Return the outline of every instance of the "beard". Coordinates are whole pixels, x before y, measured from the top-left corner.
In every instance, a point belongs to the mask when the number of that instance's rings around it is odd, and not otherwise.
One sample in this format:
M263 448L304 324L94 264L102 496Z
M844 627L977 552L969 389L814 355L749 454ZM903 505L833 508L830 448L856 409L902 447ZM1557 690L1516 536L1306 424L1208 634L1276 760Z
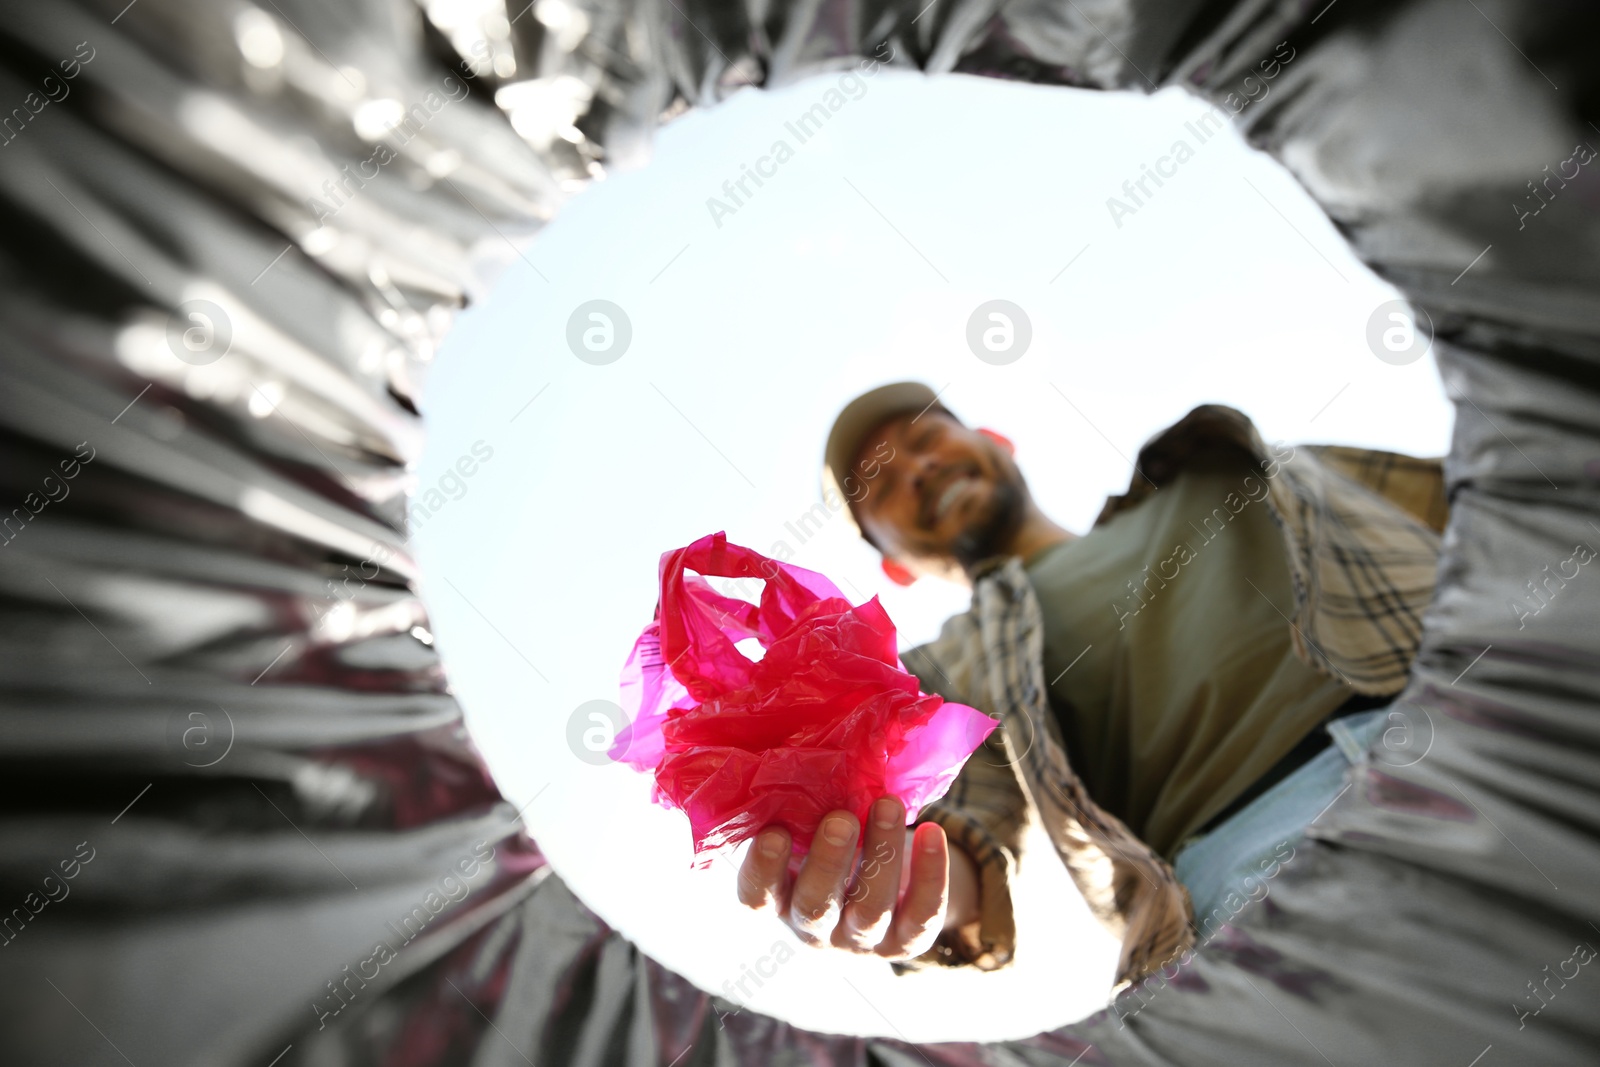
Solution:
M1024 521L1029 496L1018 472L1012 472L1012 476L995 482L989 509L954 538L949 547L950 554L968 574L980 563L989 558L1006 553Z

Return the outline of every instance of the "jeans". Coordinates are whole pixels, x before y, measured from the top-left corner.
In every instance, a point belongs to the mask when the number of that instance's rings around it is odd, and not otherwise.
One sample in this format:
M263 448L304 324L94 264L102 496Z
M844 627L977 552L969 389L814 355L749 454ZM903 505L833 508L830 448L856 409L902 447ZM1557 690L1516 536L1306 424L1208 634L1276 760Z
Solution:
M1294 845L1309 827L1342 793L1348 784L1346 771L1385 729L1387 709L1378 709L1340 718L1325 726L1335 742L1206 835L1186 844L1174 861L1175 874L1189 891L1202 942L1216 927L1205 928L1208 917L1228 921L1249 901L1266 896L1266 883L1292 858Z

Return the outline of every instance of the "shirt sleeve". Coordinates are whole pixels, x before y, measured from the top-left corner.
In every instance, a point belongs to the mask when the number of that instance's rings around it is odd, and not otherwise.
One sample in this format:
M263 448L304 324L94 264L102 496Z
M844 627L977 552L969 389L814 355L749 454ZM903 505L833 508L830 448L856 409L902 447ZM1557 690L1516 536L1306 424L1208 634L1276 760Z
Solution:
M1435 458L1422 458L1386 451L1336 445L1316 445L1306 447L1324 463L1345 477L1380 495L1436 532L1442 532L1448 519L1449 511L1442 460Z
M918 822L936 822L944 829L952 846L963 850L977 868L979 892L979 918L976 925L944 933L932 949L902 969L914 970L931 965L959 966L970 965L989 972L1010 964L1015 951L1016 935L1011 889L1021 854L1021 840L1027 824L1026 802L996 731L972 755L946 796L924 810Z
M1018 869L1028 817L1027 801L1006 753L1001 732L996 729L970 757L944 797L924 809L917 822L936 822L944 829L952 846L961 849L974 863L978 875L980 917L976 925L943 934L932 949L913 960L896 964L896 972L920 970L933 966L974 966L982 970L995 970L1010 964L1015 950L1016 935L1011 888ZM906 651L903 656L906 668L918 676L925 691L987 711L976 650L976 623L966 614L948 620L938 641Z

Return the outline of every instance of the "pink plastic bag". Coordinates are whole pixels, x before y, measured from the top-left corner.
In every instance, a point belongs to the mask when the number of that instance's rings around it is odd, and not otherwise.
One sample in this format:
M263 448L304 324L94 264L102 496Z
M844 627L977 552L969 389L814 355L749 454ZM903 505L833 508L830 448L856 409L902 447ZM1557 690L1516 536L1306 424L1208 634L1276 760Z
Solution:
M898 659L894 626L875 598L854 608L826 577L729 543L720 531L661 557L658 613L634 645L621 677L622 704L631 724L619 733L608 755L655 776L654 800L689 815L698 867L775 823L790 831L795 857L804 855L823 814L848 809L865 825L870 804L887 794L904 801L909 825L924 806L943 795L966 760L999 723L969 707L924 694ZM718 594L705 579L714 576L764 581L759 606ZM746 657L734 644L754 636L766 652L759 662Z

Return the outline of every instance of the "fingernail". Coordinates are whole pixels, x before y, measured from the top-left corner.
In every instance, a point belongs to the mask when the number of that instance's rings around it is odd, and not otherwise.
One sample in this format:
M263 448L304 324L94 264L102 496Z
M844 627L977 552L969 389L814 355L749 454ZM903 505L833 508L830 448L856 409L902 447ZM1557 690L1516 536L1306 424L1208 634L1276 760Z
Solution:
M769 832L762 835L758 845L762 855L768 858L776 858L781 855L784 849L783 835L777 832Z
M882 798L875 802L873 809L873 816L874 824L878 829L885 830L894 829L900 822L900 811L897 802L889 798Z
M929 854L936 854L941 851L942 843L939 835L931 832L923 835L921 846L923 852Z
M851 841L855 835L849 820L843 817L835 816L825 820L822 826L822 833L825 840L832 845L841 846Z

